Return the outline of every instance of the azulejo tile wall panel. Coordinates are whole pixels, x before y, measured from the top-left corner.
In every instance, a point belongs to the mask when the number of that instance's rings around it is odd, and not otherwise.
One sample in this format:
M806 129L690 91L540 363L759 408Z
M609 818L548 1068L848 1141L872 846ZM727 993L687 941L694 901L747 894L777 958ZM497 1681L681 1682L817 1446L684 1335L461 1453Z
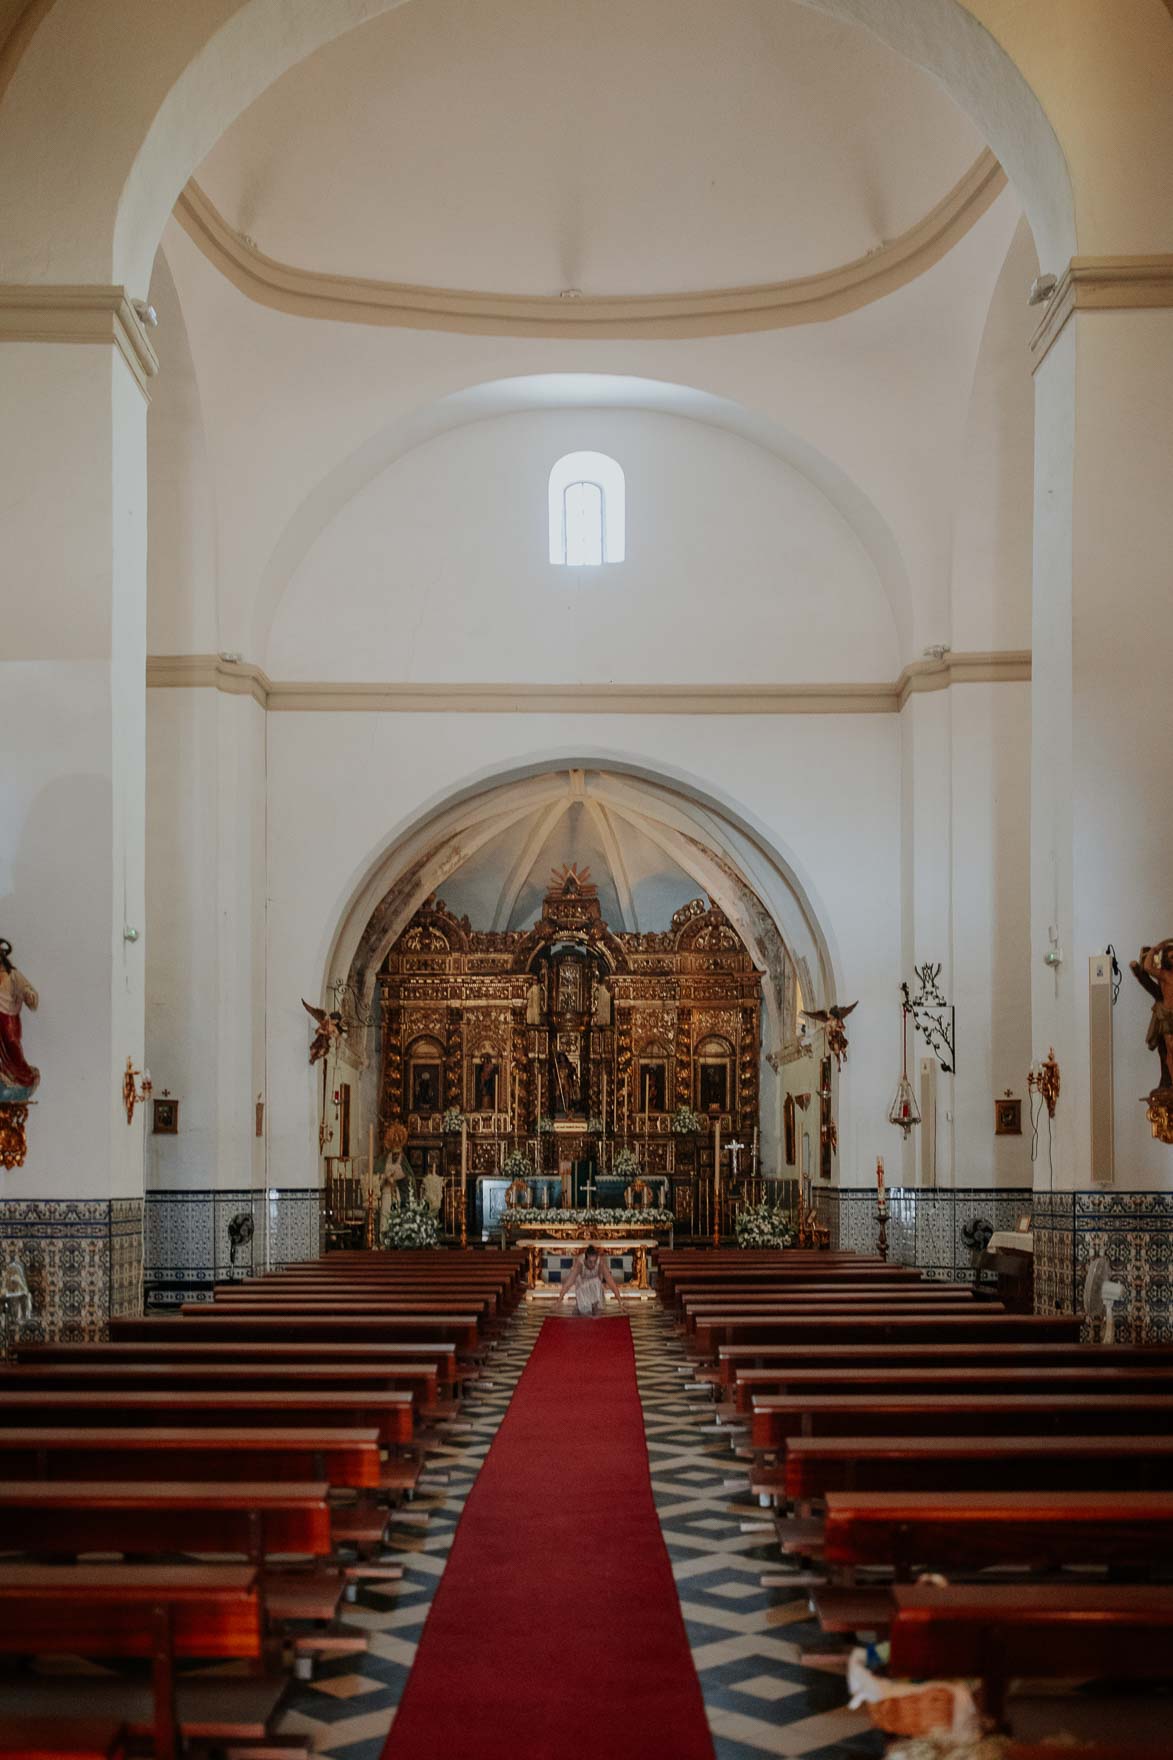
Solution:
M150 1191L145 1198L145 1285L149 1307L172 1308L186 1301L212 1299L214 1282L246 1277L293 1261L315 1258L324 1250L323 1194L316 1188L215 1189ZM238 1228L235 1249L232 1238L233 1224L244 1217L252 1220L251 1240L246 1227Z
M992 1189L980 1188L924 1189L899 1187L888 1190L888 1259L921 1267L928 1277L943 1280L969 1280L975 1268L976 1254L965 1246L960 1232L971 1220L985 1219L994 1230L1013 1230L1020 1215L1032 1213L1033 1193L1027 1188ZM878 1243L875 1187L859 1188L821 1188L814 1196L819 1222L830 1229L832 1248L875 1253Z
M22 1336L31 1340L57 1339L78 1342L102 1336L111 1315L139 1312L142 1296L142 1200L132 1198L111 1200L0 1200L0 1252L6 1258L18 1256L25 1269L34 1305L33 1319L22 1329Z

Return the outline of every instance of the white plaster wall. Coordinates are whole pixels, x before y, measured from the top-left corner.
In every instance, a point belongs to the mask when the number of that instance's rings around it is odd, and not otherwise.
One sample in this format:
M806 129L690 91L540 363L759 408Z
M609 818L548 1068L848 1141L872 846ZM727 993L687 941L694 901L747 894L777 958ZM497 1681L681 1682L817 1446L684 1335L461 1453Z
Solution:
M993 295L977 362L956 495L951 600L951 631L941 636L961 652L1029 649L1031 630L1031 578L1034 477L1034 391L1029 340L1038 322L1040 308L1030 308L1026 295L1039 267L1032 237L1025 220L1021 220Z
M954 1185L1021 1187L1032 1184L1026 1074L1031 1058L1030 922L1027 906L1030 872L1030 686L1023 684L973 684L951 692L953 989L947 992L956 1004L957 1072L951 1083ZM994 1136L993 1101L1008 1089L1023 1100L1024 1136Z
M648 411L584 410L513 415L477 422L418 446L375 479L328 526L292 578L275 619L265 665L279 679L553 682L682 682L892 680L900 670L894 622L874 567L844 519L809 481L764 448L698 422ZM595 569L557 567L548 560L547 479L555 461L579 448L616 457L626 477L626 561Z
M181 304L163 251L156 258L150 296L159 316L159 327L151 334L160 358L160 372L154 382L148 420L148 474L149 520L147 650L155 655L216 652L219 647L215 507L199 389Z
M13 943L15 960L41 994L40 1011L24 1016L26 1055L43 1074L28 1126L29 1151L24 1166L4 1174L3 1197L123 1196L142 1191L141 1112L129 1126L120 1100L126 1057L142 1067L143 944L124 941L123 924L143 927L143 775L142 682L145 666L145 404L123 361L111 348L14 344L0 350L0 478L4 485L5 629L0 699L0 748L7 755L0 781L0 931Z
M731 718L311 714L281 713L269 717L269 987L268 991L269 1179L273 1185L301 1185L315 1178L318 1084L305 1063L309 1032L299 997L319 998L334 935L356 886L380 849L464 781L489 780L505 771L552 760L609 766L626 761L673 778L685 778L758 826L796 859L834 951L842 994L860 999L851 1056L840 1085L841 1170L844 1183L858 1183L881 1145L891 1059L890 1002L899 980L899 727L895 716ZM861 885L860 849L867 850L866 885Z
M157 1094L166 1086L180 1101L179 1134L147 1137L147 1188L236 1188L264 1182L263 1144L254 1135L255 1098L264 1092L265 838L265 715L251 699L204 690L149 691L148 842L149 903L147 993L147 1051Z

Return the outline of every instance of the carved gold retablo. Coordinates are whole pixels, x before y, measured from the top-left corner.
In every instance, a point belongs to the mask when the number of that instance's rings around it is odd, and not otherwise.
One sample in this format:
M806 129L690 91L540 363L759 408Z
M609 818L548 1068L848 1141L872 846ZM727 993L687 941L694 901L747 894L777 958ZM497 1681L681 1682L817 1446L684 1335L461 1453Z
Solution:
M1160 1088L1152 1091L1147 1097L1147 1115L1153 1138L1167 1145L1173 1146L1173 1088Z
M9 1169L23 1165L27 1152L26 1127L29 1107L27 1103L3 1102L0 1106L0 1166Z

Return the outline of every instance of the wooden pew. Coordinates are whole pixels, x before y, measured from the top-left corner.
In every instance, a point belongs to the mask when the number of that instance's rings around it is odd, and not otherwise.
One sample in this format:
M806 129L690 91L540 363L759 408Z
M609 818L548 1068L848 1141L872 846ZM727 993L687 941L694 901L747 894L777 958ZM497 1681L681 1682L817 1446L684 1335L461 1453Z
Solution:
M404 1391L411 1397L413 1409L422 1418L436 1411L439 1400L436 1369L433 1365L360 1366L327 1363L187 1362L130 1362L85 1361L54 1363L26 1362L0 1370L0 1404L8 1394L22 1389L60 1392L164 1389L174 1392L221 1390L242 1391L325 1390L350 1393Z
M784 1367L798 1369L861 1368L867 1366L976 1368L1003 1364L1022 1367L1079 1366L1091 1360L1103 1360L1103 1349L1073 1340L1008 1340L988 1337L982 1342L923 1341L919 1343L902 1340L879 1344L858 1343L761 1342L720 1347L716 1355L721 1383L730 1386L741 1369ZM1117 1366L1173 1365L1173 1346L1113 1346L1110 1361Z
M255 1571L249 1566L68 1566L0 1564L0 1653L8 1655L73 1654L95 1660L142 1658L152 1663L153 1689L152 1740L157 1758L174 1760L180 1741L176 1701L176 1662L183 1659L244 1661L258 1667L262 1656L262 1608ZM91 1677L85 1685L97 1698L99 1691Z
M1091 1358L1086 1366L1025 1368L1000 1366L959 1368L954 1367L797 1369L781 1368L738 1370L733 1388L735 1410L749 1413L753 1398L813 1392L862 1396L881 1391L900 1393L1016 1394L1122 1392L1173 1392L1173 1364L1117 1368L1101 1354Z
M861 1397L814 1394L754 1397L752 1409L752 1446L760 1450L781 1450L792 1437L940 1434L1064 1435L1128 1433L1173 1433L1173 1394L974 1395L890 1394L881 1391Z
M912 1678L981 1677L984 1709L1000 1725L1004 1725L1006 1691L1013 1677L1073 1679L1082 1676L1168 1681L1173 1633L1173 1587L1063 1584L956 1585L947 1587L898 1585L893 1589L894 1615L890 1625L890 1674Z
M248 1428L308 1426L373 1430L382 1447L393 1448L411 1443L413 1432L410 1392L365 1392L228 1390L185 1393L180 1401L169 1389L142 1391L111 1390L50 1392L41 1390L5 1392L0 1404L0 1449L9 1429L29 1426L79 1428L89 1425L123 1427L138 1425L156 1427L169 1416L181 1415L185 1425L194 1429L248 1424Z
M1048 1492L829 1492L823 1536L823 1556L830 1566L889 1565L902 1577L915 1569L974 1570L996 1564L1056 1568L1074 1563L1165 1569L1173 1562L1173 1491Z
M325 1559L333 1550L328 1484L118 1482L114 1481L6 1481L0 1482L0 1551L64 1554L109 1551L147 1555L209 1552L240 1553L258 1567L269 1554L296 1554Z
M916 1343L934 1345L939 1343L1022 1342L1041 1340L1076 1342L1082 1326L1079 1317L1021 1316L993 1312L976 1307L963 1313L930 1314L801 1316L712 1316L696 1328L695 1347L700 1354L715 1358L721 1346L737 1344L841 1344Z
M285 1364L305 1364L337 1368L341 1374L353 1368L421 1362L435 1368L439 1392L450 1398L461 1378L455 1344L437 1342L362 1344L265 1341L252 1343L244 1354L238 1344L183 1331L170 1338L165 1331L144 1342L120 1340L85 1343L18 1344L16 1355L19 1366L76 1365L110 1365L150 1363L182 1365L201 1363L231 1365L244 1363L257 1369Z
M1110 1490L1114 1485L1135 1490L1162 1490L1173 1481L1173 1435L1008 1436L891 1436L797 1437L788 1442L784 1467L754 1467L750 1475L751 1486L761 1493L780 1493L799 1505L826 1497L832 1491Z
M331 1487L378 1491L384 1480L378 1435L374 1429L282 1428L237 1427L207 1430L177 1425L153 1428L108 1426L0 1428L0 1479L107 1480L177 1480L303 1483L325 1480Z
M0 1753L8 1760L125 1760L127 1752L127 1735L125 1724L116 1719L31 1717L5 1717L0 1722Z
M472 1354L479 1348L479 1330L474 1316L420 1315L393 1316L250 1314L220 1313L210 1303L195 1314L180 1317L160 1316L146 1318L118 1317L110 1319L110 1337L116 1341L148 1342L159 1338L161 1329L166 1329L169 1341L181 1342L194 1336L250 1344L266 1342L379 1344L434 1339Z

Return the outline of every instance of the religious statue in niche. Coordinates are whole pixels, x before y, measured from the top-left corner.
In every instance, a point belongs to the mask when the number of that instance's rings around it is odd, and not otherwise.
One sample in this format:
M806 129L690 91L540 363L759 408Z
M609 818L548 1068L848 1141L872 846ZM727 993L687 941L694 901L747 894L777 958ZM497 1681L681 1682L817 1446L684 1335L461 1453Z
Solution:
M384 1138L386 1154L380 1189L377 1239L383 1240L390 1218L390 1211L400 1203L400 1185L411 1177L411 1168L405 1152L408 1132L403 1124L392 1124L387 1127Z
M325 1057L338 1043L345 1034L346 1030L340 1011L328 1011L315 1007L302 998L303 1006L316 1023L316 1029L311 1041L309 1059L311 1066Z
M581 1108L580 1080L578 1072L566 1051L559 1049L555 1058L555 1115L567 1116L577 1114Z
M605 981L601 979L594 983L592 994L592 1013L594 1025L598 1027L610 1027L612 1019L612 1000L611 993Z
M434 1114L440 1110L440 1085L441 1067L437 1062L413 1063L411 1073L411 1111L420 1114Z
M1160 1084L1147 1096L1148 1116L1153 1136L1164 1143L1173 1144L1173 938L1168 938L1154 945L1142 947L1138 959L1130 963L1130 968L1140 985L1154 1001L1145 1045L1159 1056Z
M497 1108L499 1065L495 1056L486 1053L476 1060L473 1067L473 1110L477 1112L495 1112Z
M664 1064L659 1062L644 1064L641 1069L642 1085L642 1110L645 1114L662 1113L666 1110L666 1073Z
M12 961L12 944L4 938L0 943L0 1166L8 1168L23 1165L27 1151L26 1126L29 1105L40 1081L40 1071L28 1063L23 1050L21 1013L25 1006L35 1012L39 1003L38 993Z

